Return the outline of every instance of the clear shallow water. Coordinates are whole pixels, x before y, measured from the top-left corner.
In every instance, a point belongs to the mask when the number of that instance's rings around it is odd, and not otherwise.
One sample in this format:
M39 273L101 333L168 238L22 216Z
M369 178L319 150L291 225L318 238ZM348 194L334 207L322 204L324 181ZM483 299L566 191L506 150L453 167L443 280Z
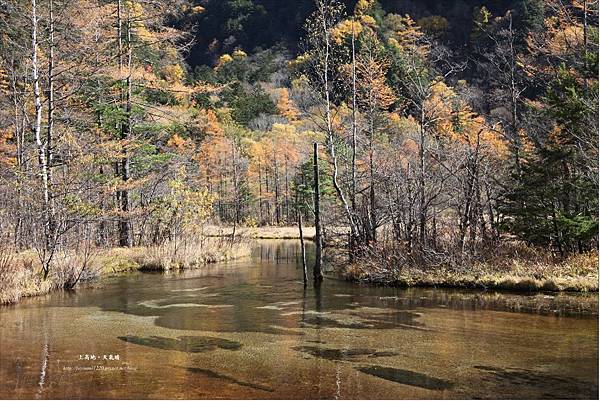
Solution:
M597 295L555 297L429 289L398 289L367 287L328 278L319 288L303 289L296 241L262 241L253 258L175 274L136 274L103 280L71 293L56 293L0 309L0 398L447 398L598 398L598 344Z

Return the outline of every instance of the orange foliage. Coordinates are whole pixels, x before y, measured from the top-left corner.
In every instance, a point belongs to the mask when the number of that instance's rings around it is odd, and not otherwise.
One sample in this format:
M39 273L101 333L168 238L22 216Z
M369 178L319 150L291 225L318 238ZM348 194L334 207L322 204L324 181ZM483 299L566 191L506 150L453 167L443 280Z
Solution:
M201 146L197 159L209 185L218 182L222 174L227 170L230 163L232 148L232 141L225 137L223 129L214 111L209 109L205 111L199 116L201 129L205 132L206 138Z
M388 43L400 51L408 55L423 57L426 56L429 51L429 47L421 43L424 34L421 29L409 15L403 16L391 14L387 17L389 25L392 25L396 34L388 39Z
M258 140L253 142L249 147L249 157L248 176L252 185L249 187L255 196L259 196L259 186L257 183L260 176L263 180L266 175L274 177L276 170L281 180L287 170L289 177L292 177L299 164L301 155L300 150L302 145L301 141L302 137L297 131L295 125L281 124L273 124L272 130ZM274 191L267 192L266 187L262 186L262 195L263 199L269 199L274 197Z
M298 119L300 114L298 110L290 99L288 89L284 88L279 88L279 99L277 104L277 108L280 114L286 118L290 122L296 122Z
M445 138L456 144L462 144L474 151L476 149L487 152L491 156L505 157L508 151L507 144L500 132L488 126L484 118L476 113L455 93L453 89L440 81L433 85L432 94L426 102L426 106L430 112L430 117L434 122L434 129L440 137Z
M203 131L205 135L210 136L223 136L224 132L222 127L216 114L213 110L207 109L209 110L201 110L195 122L196 122L201 131Z
M396 96L392 88L388 87L386 75L389 64L388 60L377 60L370 54L365 57L359 57L357 64L357 78L359 89L359 101L366 107L373 110L380 110L385 109L395 102Z
M8 92L9 88L9 84L8 75L5 69L0 68L0 92Z
M198 157L201 171L206 178L208 184L212 184L217 183L227 170L231 159L231 141L223 136L213 136L202 143Z
M364 28L360 21L352 20L353 19L348 19L340 22L333 30L331 35L335 43L340 44L348 37L351 37L353 31L356 38L363 30Z
M195 145L191 140L183 138L177 134L174 134L167 143L167 146L174 148L177 152L182 154L187 153L193 152L195 149Z
M11 167L16 164L15 150L16 150L14 145L9 142L13 137L12 133L8 131L3 131L5 132L0 132L0 166Z
M551 6L555 9L556 13L548 17L544 21L544 28L543 32L539 32L531 33L527 38L528 51L534 56L550 60L561 61L573 54L576 54L582 51L584 47L584 27L579 17L573 15L573 9L575 9L581 12L583 7L583 0L572 0L573 8L566 7L561 3L557 3L556 0L548 0ZM548 64L525 63L523 64L530 76L540 73L549 73L552 68L552 63Z

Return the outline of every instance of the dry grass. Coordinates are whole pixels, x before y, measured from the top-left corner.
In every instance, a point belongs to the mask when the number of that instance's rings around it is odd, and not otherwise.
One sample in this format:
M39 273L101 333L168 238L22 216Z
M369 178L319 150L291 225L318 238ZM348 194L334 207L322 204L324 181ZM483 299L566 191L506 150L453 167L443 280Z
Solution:
M34 252L27 252L16 254L11 254L4 250L0 250L0 304L6 304L18 302L21 298L39 295L43 295L59 287L59 286L52 276L45 280L43 280Z
M282 227L274 226L267 226L263 227L236 227L236 237L251 239L299 239L299 231L297 227L293 226L286 226ZM233 232L233 227L206 226L205 230L205 234L210 237L230 237ZM305 239L314 239L315 233L315 227L303 227L303 235Z
M429 286L509 290L518 291L561 291L598 292L598 252L572 255L562 260L554 260L546 253L517 244L506 244L494 251L494 256L481 261L452 266L445 264L433 267L421 267L417 264L393 258L366 258L345 268L343 273L347 279L396 286Z
M237 226L235 232L236 238L255 239L300 239L298 226L269 226L255 227ZM334 226L332 227L327 227L327 231L323 233L329 243L333 243L342 242L346 240L349 232L349 228L340 226ZM211 225L204 228L205 235L209 237L231 237L233 231L233 227L227 226L221 226ZM315 226L303 226L303 237L308 240L314 240L315 234Z
M88 250L78 252L71 250L64 252L59 252L53 264L50 274L50 278L56 283L58 287L69 289L74 287L81 281L90 281L98 277L101 273L102 267L98 258L98 252L91 252Z
M197 241L190 241L178 244L168 243L160 246L128 248L97 249L91 254L71 251L58 253L52 265L50 274L45 281L42 276L40 263L34 251L11 253L0 249L0 304L16 303L22 298L46 294L52 290L70 288L78 282L94 280L98 277L138 270L165 270L197 268L207 264L249 256L251 252L250 244L245 241L237 241L233 243L224 238L207 238Z
M250 245L246 242L234 242L233 244L222 238L210 238L204 241L175 244L171 242L163 245L146 248L132 257L132 260L138 265L141 270L173 270L195 268L206 264L224 261L250 256L251 250Z

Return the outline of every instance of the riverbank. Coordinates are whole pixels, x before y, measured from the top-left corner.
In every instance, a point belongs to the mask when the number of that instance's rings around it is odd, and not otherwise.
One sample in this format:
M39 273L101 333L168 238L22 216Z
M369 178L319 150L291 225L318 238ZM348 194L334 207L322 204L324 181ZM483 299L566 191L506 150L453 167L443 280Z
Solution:
M544 291L598 292L598 253L575 254L561 260L554 260L540 255L527 257L517 254L510 256L499 253L495 258L459 266L444 265L423 267L413 262L391 258L378 257L364 258L342 268L342 276L348 280L379 285L402 287L444 287L487 290L488 289L531 292Z
M80 282L87 282L112 275L135 271L162 271L199 268L205 265L251 256L251 244L245 240L238 240L232 243L224 238L207 238L198 241L174 243L170 242L160 246L125 248L98 249L61 252L55 258L48 277L44 280L41 273L41 267L37 253L33 250L16 253L0 252L0 304L16 303L23 298L47 294L52 291L72 288Z

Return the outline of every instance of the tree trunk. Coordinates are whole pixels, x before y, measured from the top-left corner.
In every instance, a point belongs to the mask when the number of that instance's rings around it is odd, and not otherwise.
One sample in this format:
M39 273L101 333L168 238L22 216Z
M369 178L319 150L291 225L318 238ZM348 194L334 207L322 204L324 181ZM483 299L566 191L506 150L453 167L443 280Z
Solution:
M32 0L32 12L31 16L32 30L32 74L35 116L33 129L35 141L38 151L38 158L42 183L43 199L44 241L44 256L42 262L43 276L45 280L48 276L51 257L47 255L52 253L51 222L50 199L49 176L49 170L47 156L46 145L41 137L42 111L38 57L38 21L36 0Z
M373 146L375 130L375 126L374 122L373 111L371 111L370 125L369 146L369 166L370 184L369 199L370 203L369 224L370 233L369 234L371 241L376 242L376 232L377 226L375 187L375 182L374 151Z
M288 163L288 159L286 155L285 162L285 198L284 202L285 206L285 212L286 224L289 224L290 220L289 211L289 178Z
M263 224L263 206L262 185L262 170L260 162L258 165L258 174L259 194L259 213L260 219L259 224Z
M234 209L235 217L234 215L235 224L239 224L240 220L240 204L238 184L237 156L235 141L232 141L232 159L233 175L234 197Z
M351 202L352 213L356 216L356 211L357 207L356 203L357 183L356 163L357 155L357 117L356 113L357 109L357 85L356 62L355 25L355 20L353 16L352 25L352 150L351 173L352 177ZM349 237L350 259L351 263L354 259L356 244L356 236L351 233Z
M322 269L322 248L323 244L322 235L320 200L320 182L318 159L319 161L318 151L319 153L318 144L316 142L312 145L314 146L313 155L314 181L314 208L315 230L316 256L314 268L313 272L314 280L319 281L323 280Z
M513 22L512 13L509 13L509 27L508 31L509 37L508 36L510 52L510 82L511 104L511 127L513 138L515 165L519 177L521 177L521 161L520 148L521 146L519 134L518 111L518 105L520 94L520 89L517 84L517 65L516 52L514 46L515 37L513 27Z
M275 217L277 225L280 225L281 216L280 215L280 203L279 196L280 198L279 189L279 179L278 162L277 157L275 153L275 147L274 150L274 168L275 196Z
M54 37L55 24L54 15L54 0L49 0L49 15L48 19L49 29L49 43L48 66L48 96L47 100L48 104L46 142L46 155L48 182L49 229L49 234L50 238L55 238L56 224L54 220L55 213L52 187L53 179L52 175L53 157L54 114L55 110L54 87L55 44Z
M419 153L419 165L420 169L419 174L419 189L418 187L419 195L419 245L421 253L423 252L426 240L426 216L425 183L426 164L425 155L426 142L424 101L421 104L420 130Z
M11 86L14 110L14 128L15 126L14 137L16 140L16 156L17 168L20 174L16 174L17 192L17 204L21 204L22 200L21 179L21 174L25 171L24 158L24 146L25 116L22 108L25 102L22 101L22 96L19 96L17 91L18 79L16 69L16 63L13 57L11 61L11 76L10 80ZM17 207L15 219L14 238L14 245L17 250L23 249L25 245L23 242L23 232L24 211Z
M303 232L303 227L302 214L298 212L298 224L300 240L301 250L301 254L303 273L303 281L305 288L307 285L307 273L306 256L304 239Z
M329 152L333 165L332 179L333 185L339 199L343 205L349 223L352 236L356 236L357 231L354 217L343 191L338 182L338 171L337 158L335 149L333 125L331 107L331 91L329 75L330 53L331 49L330 36L326 19L323 17L323 34L325 38L325 59L323 65L324 67L322 77L324 87L326 123L327 127L327 140Z
M132 105L132 60L131 9L127 7L126 33L127 35L127 62L128 72L126 80L125 123L122 128L122 132L121 139L124 143L123 152L123 158L121 162L121 177L122 183L125 187L130 179L130 160L128 152L129 141L131 137L132 121L131 117ZM132 247L132 242L131 223L129 215L130 210L129 193L129 189L123 189L120 194L121 208L121 213L119 225L119 242L121 247Z

